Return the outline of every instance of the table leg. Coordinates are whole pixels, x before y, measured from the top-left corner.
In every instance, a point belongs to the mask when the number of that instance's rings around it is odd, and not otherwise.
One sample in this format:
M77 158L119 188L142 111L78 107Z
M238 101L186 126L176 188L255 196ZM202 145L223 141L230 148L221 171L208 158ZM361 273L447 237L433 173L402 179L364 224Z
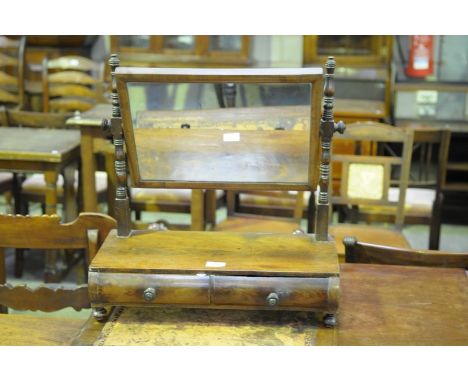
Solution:
M206 201L205 199L206 207L205 205L206 213L206 224L210 224L212 229L215 227L216 223L216 209L217 205L216 190L207 190L205 191Z
M45 200L46 206L46 214L51 215L56 213L57 203L57 184L58 173L54 170L50 170L45 172L46 190ZM44 277L44 282L56 282L59 278L57 267L57 251L53 250L48 250L46 254L46 261Z
M64 212L64 221L69 222L75 219L78 214L76 197L74 184L75 182L75 174L78 167L76 161L66 166L64 170L64 185L63 189L64 195L63 194Z
M82 166L81 172L82 176L83 204L83 211L88 212L98 212L96 187L95 178L96 164L95 162L93 137L87 134L85 130L81 130L81 145L80 147Z
M205 222L204 213L205 215L204 206L204 190L192 190L191 207L191 230L201 231L205 230Z
M5 259L4 248L0 248L0 284L5 284L6 282L6 272ZM7 307L2 305L0 305L0 314L3 313L8 313Z

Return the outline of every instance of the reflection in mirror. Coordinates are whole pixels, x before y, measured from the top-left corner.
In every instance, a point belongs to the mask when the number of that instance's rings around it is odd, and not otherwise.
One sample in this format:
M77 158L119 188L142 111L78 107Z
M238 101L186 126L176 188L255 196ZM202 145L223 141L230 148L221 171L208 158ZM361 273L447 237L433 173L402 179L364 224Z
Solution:
M270 183L290 183L307 184L309 172L308 166L309 162L311 84L267 84L143 83L129 82L127 86L129 96L131 117L141 179L150 181Z

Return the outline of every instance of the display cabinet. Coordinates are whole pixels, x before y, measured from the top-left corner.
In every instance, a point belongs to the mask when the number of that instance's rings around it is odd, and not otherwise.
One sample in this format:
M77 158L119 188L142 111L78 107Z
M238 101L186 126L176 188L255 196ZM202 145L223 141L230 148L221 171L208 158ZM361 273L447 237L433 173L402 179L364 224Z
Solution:
M137 35L123 36L111 36L111 52L118 52L123 65L143 67L241 67L249 65L250 45L250 36L230 35Z
M322 85L323 70L319 68L297 69L184 69L119 67L118 57L114 54L110 60L113 71L112 118L103 122L103 127L110 129L114 138L117 177L116 210L118 229L110 234L89 267L89 284L91 301L98 318L106 307L115 305L142 306L175 305L185 307L236 309L309 310L324 314L325 323L332 326L336 323L337 299L339 287L339 270L335 244L328 235L328 190L331 140L334 131L344 131L344 125L333 122L333 77L335 62L331 57L327 62L324 89ZM290 190L320 190L317 209L317 233L309 235L297 230L288 234L170 231L133 231L130 226L127 181L127 166L132 186L155 188ZM196 99L188 109L168 100L167 86L196 89L187 93ZM258 100L239 107L223 107L216 89L222 88L222 96L236 97L237 89ZM283 87L291 87L299 96L266 103L264 97ZM320 118L323 91L323 114ZM254 97L262 92L263 99ZM161 96L156 103L155 95Z

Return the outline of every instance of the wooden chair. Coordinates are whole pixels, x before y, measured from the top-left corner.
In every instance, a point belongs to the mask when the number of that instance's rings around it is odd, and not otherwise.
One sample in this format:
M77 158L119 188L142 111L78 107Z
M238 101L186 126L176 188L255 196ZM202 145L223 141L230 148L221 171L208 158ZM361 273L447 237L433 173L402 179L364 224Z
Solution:
M85 250L85 264L89 264L111 229L115 228L117 222L112 218L103 214L91 213L83 213L71 223L61 224L59 216L55 215L49 216L45 215L41 216L0 215L0 251L6 248L63 249ZM73 289L57 287L42 286L36 289L31 289L26 286L13 286L5 284L6 280L5 262L2 255L0 262L0 305L19 310L28 310L49 312L71 307L78 311L84 308L89 308L88 291L86 284Z
M182 213L191 214L193 201L192 194L192 190L188 189L158 189L130 188L130 206L132 211L135 211L137 221L140 221L142 213L147 212L157 212ZM224 192L220 190L216 190L213 194L214 198L212 201L208 193L205 192L203 204L205 209L204 216L204 224L209 223L214 226L216 210L223 205L224 196ZM173 229L187 229L186 225L174 224L167 223Z
M49 113L22 111L18 110L2 109L0 112L0 125L9 126L15 126L41 128L65 128L65 123L67 119L71 117L71 113ZM46 183L43 173L34 173L26 178L18 174L18 187L14 189L14 209L16 213L25 214L29 214L29 203L32 202L40 203L43 207L43 211L45 214L45 201ZM96 174L96 186L99 201L105 202L107 197L107 172L98 171ZM23 268L23 255L22 250L18 249L15 262L15 277L21 277ZM58 201L63 204L65 200L64 189L64 174L60 174L58 179L57 186ZM70 167L70 171L74 171L71 175L74 180L74 187L75 195L79 194L79 171ZM76 211L69 215L65 209L65 220L70 221L76 217Z
M301 229L301 220L303 216L304 202L304 191L289 193L291 192L279 192L284 200L290 201L295 206L291 209L292 213L289 218L269 216L261 216L243 213L237 213L233 207L235 195L234 191L228 191L227 197L228 199L228 218L215 226L215 231L244 232L282 232L291 233ZM271 193L267 191L256 191L253 195L262 196L262 195L269 197Z
M343 239L343 243L345 247L345 258L347 263L359 263L376 264L397 265L420 266L455 268L463 268L468 269L468 253L460 253L429 250L420 250L394 247L378 245L360 241L356 237L348 236Z
M353 206L369 205L395 208L394 228L364 226L356 224L340 224L330 227L330 232L336 239L339 255L344 257L344 248L341 240L346 236L353 236L366 235L366 240L380 245L410 247L401 231L404 222L405 204L411 161L413 138L413 130L395 127L381 123L371 122L365 123L356 123L348 125L346 132L337 139L354 140L358 142L365 141L392 143L402 145L400 156L337 155L332 155L332 172L340 164L341 174L341 183L339 193L332 195L332 205ZM399 187L398 200L389 200L389 189L392 184ZM398 177L392 179L392 173L398 173ZM356 208L351 207L351 213L356 213Z
M77 56L64 56L50 60L46 56L43 61L42 83L43 91L43 112L49 112L86 111L95 106L98 100L102 100L103 86L103 65L95 62L85 57Z
M413 127L409 126L414 132L414 144L432 145L437 144L439 147L437 154L437 169L436 176L434 181L428 179L415 181L409 180L409 185L406 192L406 198L404 212L404 224L426 224L430 226L429 243L429 249L436 250L439 248L441 226L442 190L446 172L451 134L451 130L425 127ZM395 208L379 206L365 206L359 206L358 215L358 219L363 220L370 223L375 222L390 222L394 220L395 216ZM389 187L389 199L394 201L398 200L399 192L399 187ZM427 168L427 163L419 163ZM430 155L425 159L430 162Z
M10 39L4 36L0 36L0 104L15 108L22 109L25 105L24 82L25 61L24 59L26 39L24 36L17 40Z

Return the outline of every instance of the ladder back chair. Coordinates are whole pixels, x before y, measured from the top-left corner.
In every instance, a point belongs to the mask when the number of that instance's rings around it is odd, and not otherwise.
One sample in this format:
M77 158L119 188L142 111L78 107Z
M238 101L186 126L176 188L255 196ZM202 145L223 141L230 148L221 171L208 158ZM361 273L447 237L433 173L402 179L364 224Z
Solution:
M0 36L0 105L22 109L25 104L24 79L25 67L25 51L26 39L24 36L17 40L10 39L4 36Z
M352 224L340 224L330 227L330 232L336 239L339 255L344 256L344 248L341 243L344 236L353 236L360 237L364 235L376 244L409 247L409 244L401 231L404 223L405 204L411 161L413 138L412 130L375 122L357 122L349 125L342 137L347 140L401 144L401 156L334 155L332 159L332 171L340 163L341 177L341 183L338 193L332 194L332 205L355 206L359 209L368 205L384 208L391 207L395 212L393 223L395 228L385 228L366 225ZM390 200L389 195L389 190L392 185L397 185L399 189L398 200ZM350 211L355 212L355 207Z
M108 216L96 213L81 213L77 219L70 223L61 224L59 216L55 215L32 216L12 215L0 215L0 252L7 248L29 248L46 250L51 249L79 249L85 251L85 264L89 264L92 259L108 234L116 225L116 221ZM88 290L86 285L81 285L76 288L68 288L46 285L33 289L26 286L12 286L6 283L5 259L3 255L0 259L0 306L9 307L16 310L26 310L50 312L62 309L66 307L72 307L78 311L84 308L89 308Z
M43 112L58 112L77 111L81 112L89 110L96 105L97 101L102 99L103 87L103 65L81 56L64 56L50 60L45 56L42 65Z

